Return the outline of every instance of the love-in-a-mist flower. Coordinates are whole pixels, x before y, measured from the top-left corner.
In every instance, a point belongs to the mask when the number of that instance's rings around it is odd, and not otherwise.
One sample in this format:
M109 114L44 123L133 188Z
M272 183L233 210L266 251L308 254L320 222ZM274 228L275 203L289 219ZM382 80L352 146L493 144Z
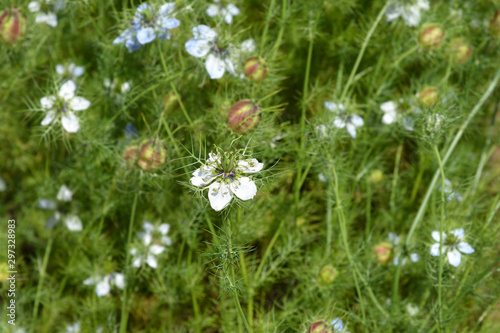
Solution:
M209 160L192 174L193 176L190 180L191 184L200 187L208 187L208 197L212 208L216 211L220 211L228 206L233 197L235 196L242 200L248 200L253 199L257 192L257 187L253 180L245 174L255 174L263 169L264 164L253 158L249 159L244 159L239 153L218 152L209 154Z
M447 201L451 201L455 200L460 203L463 199L462 195L458 192L454 190L452 182L448 179L445 179L444 189L444 193L446 197ZM442 188L440 185L438 188L439 192L440 190L441 192Z
M227 6L222 5L220 0L214 0L214 4L210 4L206 11L207 15L211 17L219 16L223 18L226 22L228 24L232 24L233 20L233 16L238 15L240 12L239 8L235 6L236 5L230 3L226 5Z
M124 43L130 52L140 49L143 45L151 42L157 38L161 40L170 39L171 35L170 31L180 25L180 21L171 16L175 9L175 5L174 1L169 3L166 3L158 8L152 5L146 4L141 4L137 9L133 20L131 23L131 27L123 31L113 42L113 44L119 44Z
M121 273L112 272L112 273L105 275L104 277L100 276L92 276L83 281L83 284L89 286L95 285L95 291L98 297L102 297L109 294L113 286L123 291L125 284L125 279L123 274Z
M49 0L43 0L41 1L33 1L28 4L28 9L32 12L36 12L37 14L35 20L36 23L45 23L53 27L56 27L58 23L57 14L56 16L55 11L61 10L65 6L65 2L61 0L55 0L57 1Z
M413 131L414 127L414 118L409 115L403 115L398 112L398 104L394 101L388 101L381 104L380 107L381 110L384 114L382 118L382 122L386 125L390 125L400 120L404 128L409 131Z
M65 185L62 185L60 188L56 198L61 203L56 205L56 202L50 199L42 199L38 200L37 207L46 210L55 210L55 212L46 222L46 229L50 229L54 227L62 218L64 221L67 228L71 231L82 231L82 222L78 216L73 214L69 214L68 203L72 201L73 192Z
M437 231L433 231L431 235L436 242L436 243L432 245L430 251L431 255L436 257L442 254L447 254L448 261L452 266L457 267L460 265L461 259L461 254L470 254L474 252L474 249L467 243L463 241L465 237L463 228L453 230L448 233L443 233L441 234ZM440 252L440 242L442 238L443 247Z
M42 126L46 126L54 122L58 122L60 121L64 129L69 133L75 133L80 129L79 120L73 112L86 110L91 104L86 98L75 96L76 84L71 79L62 84L57 96L49 96L43 97L40 101L42 107L47 113L41 124Z
M131 248L130 251L133 257L132 262L132 267L140 267L144 262L153 268L157 268L158 266L156 256L162 253L166 250L165 246L169 246L173 243L167 235L171 225L165 223L155 226L147 221L143 221L143 231L138 234L138 237L140 241L140 246Z
M385 14L388 23L400 17L403 19L406 25L413 27L418 25L421 19L421 11L430 9L428 0L398 0L400 1L395 1L390 5L388 7Z
M217 32L216 32L206 25L199 25L192 29L194 37L189 40L185 43L186 51L193 56L199 58L206 57L205 63L206 69L211 79L218 79L222 78L226 70L236 77L233 60L230 49L233 47L229 44L227 48L223 48L219 45Z
M324 102L324 106L330 111L336 114L336 116L333 122L334 126L341 129L345 128L353 139L357 137L357 132L356 128L364 125L363 119L359 116L355 114L346 114L345 110L345 106L342 104L338 104L334 102Z
M75 63L70 63L66 65L60 64L59 64L55 66L56 71L60 76L74 80L84 74L84 67L80 66L76 66Z

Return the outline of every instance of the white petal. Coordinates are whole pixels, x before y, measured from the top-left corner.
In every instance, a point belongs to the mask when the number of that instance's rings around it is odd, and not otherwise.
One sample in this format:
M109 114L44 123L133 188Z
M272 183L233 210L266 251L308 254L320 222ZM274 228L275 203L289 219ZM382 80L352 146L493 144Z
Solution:
M257 192L257 188L255 184L250 178L246 177L241 177L236 180L235 180L231 183L230 184L230 188L233 193L239 198L242 200L248 200L253 199Z
M255 51L256 47L255 42L253 38L251 38L246 40L241 43L241 51L243 52L250 53Z
M228 184L218 182L216 181L210 185L209 189L208 196L211 206L215 211L219 211L225 208L229 204L231 200L233 195L229 188Z
M439 251L440 245L439 243L436 243L432 245L430 250L430 254L435 257L440 255Z
M137 268L141 266L142 260L142 258L140 257L136 257L133 259L132 266Z
M190 180L191 184L192 184L199 187L204 186L208 184L217 176L213 174L212 171L205 171L200 168L193 172L193 176Z
M346 128L351 137L354 139L356 138L356 134L357 134L355 126L351 123L347 123L346 126Z
M121 273L115 273L113 278L115 286L120 289L123 290L123 289L125 285L125 278L123 274Z
M459 229L452 230L450 233L454 235L460 240L464 238L464 230L463 228L459 228Z
M166 223L162 223L164 224L160 224L157 229L162 235L166 235L169 231L170 227L170 225Z
M431 234L432 238L437 242L440 242L441 236L440 238L440 233L437 231L433 231Z
M57 19L57 15L55 13L49 12L50 13L46 13L45 19L45 23L53 27L56 27L58 22Z
M333 102L324 102L324 105L329 111L334 112L335 112L340 109L338 104Z
M150 247L149 252L155 255L162 253L165 249L166 248L160 245L155 244Z
M418 262L419 260L419 255L417 253L414 253L410 254L410 260L413 262Z
M36 1L33 1L28 4L28 9L32 12L38 12L40 9L40 3Z
M407 25L412 27L417 25L420 21L420 8L417 6L411 6L406 10L402 11L402 16L404 20Z
M231 59L227 58L226 58L224 62L225 63L225 67L228 71L228 72L234 76L238 76L237 75L235 71L234 66Z
M85 110L90 106L91 102L86 99L85 98L76 96L72 99L71 100L69 104L70 108L74 111L80 111Z
M390 111L385 113L382 119L382 122L387 125L389 125L395 122L397 115L398 114L394 111Z
M175 18L167 17L166 17L162 19L161 26L165 29L171 30L179 26L180 26L180 21Z
M193 28L192 31L195 39L204 39L208 41L212 41L216 39L217 35L217 33L206 25L197 25L199 26Z
M124 82L121 86L121 93L125 94L126 93L130 91L131 87L130 82Z
M77 117L71 112L68 111L65 115L62 116L62 120L61 121L62 125L67 132L72 133L76 133L79 129L79 121Z
M388 6L385 13L387 22L390 22L398 18L401 14L401 9L402 9L401 5L392 5L392 4Z
M392 244L397 245L399 242L400 238L397 234L390 232L388 233L388 237L391 243L394 243Z
M238 169L239 169L244 173L256 173L262 170L264 166L264 163L260 163L258 160L253 158L253 159L242 160L238 161Z
M458 250L463 253L465 254L469 254L474 253L474 249L469 244L464 242L460 242L458 245Z
M420 7L420 8L425 10L429 10L430 6L429 5L429 1L427 0L417 0L416 6Z
M55 68L57 73L60 75L64 75L66 70L65 71L65 66L60 64L57 64Z
M78 216L76 215L70 215L65 218L65 223L67 227L70 231L81 231L82 229L82 222Z
M332 320L331 325L333 325L334 331L337 332L342 332L343 328L344 330L344 325L342 320L339 318L334 318L336 319Z
M66 185L62 185L60 188L56 198L60 201L64 201L67 202L72 200L72 197L73 193Z
M155 30L151 27L142 27L137 33L136 37L140 44L144 44L143 45L153 41L156 37Z
M405 129L409 131L413 131L414 129L414 119L410 116L404 116L402 119L402 124Z
M210 50L211 44L211 42L205 39L197 39L193 38L189 40L185 43L185 45L186 51L191 55L195 57L203 57L207 55Z
M161 242L165 245L169 246L172 245L172 240L167 236L162 236L161 238Z
M326 137L327 135L327 129L326 125L322 124L320 124L315 127L315 131L318 137L322 139Z
M73 75L76 77L79 77L83 75L84 71L84 67L79 66L75 66L73 71Z
M49 199L39 199L37 203L37 207L41 209L49 210L53 210L56 209L56 204L53 200Z
M87 279L83 281L83 284L88 286L93 285L99 280L98 278L94 277L91 277L87 278Z
M96 286L95 290L98 297L102 297L107 295L108 294L109 294L111 288L109 284L107 279L105 279L105 280L96 285Z
M210 4L206 11L206 12L209 17L213 17L217 15L218 15L219 11L219 6L214 4Z
M54 111L49 111L44 118L41 123L42 126L46 126L50 124L54 119L56 115L56 112Z
M237 15L241 12L240 11L234 4L229 4L226 6L226 10L232 15Z
M53 106L56 98L54 97L56 96L48 96L40 99L40 101L42 108L47 109L51 109Z
M167 15L171 13L175 10L175 6L176 6L175 2L168 2L170 3L166 3L159 8L159 11L158 11L161 16L163 16Z
M142 239L145 246L149 246L151 244L152 240L152 235L150 233L146 233L144 234Z
M225 70L225 64L224 60L217 56L211 53L208 56L205 63L206 69L211 79L219 79L223 77Z
M59 96L65 100L71 100L74 96L76 89L76 85L74 81L70 80L69 80L62 84L62 85L59 92Z
M148 221L143 221L143 229L148 233L153 232L155 228L153 224Z
M153 254L148 254L147 259L146 261L149 266L153 268L157 268L157 261Z
M333 122L334 126L338 128L344 128L346 126L346 122L343 118L337 117L336 117Z
M449 251L447 255L450 264L455 267L458 267L461 261L461 256L460 252L455 249Z
M383 112L387 112L396 111L396 106L395 102L391 101L387 101L389 102L382 103L380 107L380 108Z
M223 11L224 19L225 20L227 24L232 24L233 20L232 18L232 14L228 12L228 11L224 9Z
M364 125L364 123L363 118L355 114L352 114L349 118L349 122L353 124L355 127L359 127Z

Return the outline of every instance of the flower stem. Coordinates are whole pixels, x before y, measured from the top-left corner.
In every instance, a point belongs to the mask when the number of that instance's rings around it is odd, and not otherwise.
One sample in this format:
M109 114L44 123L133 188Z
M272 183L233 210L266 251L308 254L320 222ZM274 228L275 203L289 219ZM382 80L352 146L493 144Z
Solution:
M439 151L436 145L434 145L433 148L436 155L438 161L441 178L441 216L439 224L440 243L439 252L439 258L438 281L438 319L440 330L438 331L444 331L443 322L442 311L443 307L442 292L442 283L443 261L442 255L443 243L443 224L445 217L445 177L444 170Z
M130 218L126 249L126 257L124 274L125 276L125 285L123 289L122 298L121 319L120 324L120 328L119 332L123 333L127 332L128 314L128 287L129 283L130 257L130 246L132 237L132 233L135 216L138 199L140 193L141 185L140 181L138 188L135 193L133 202L131 215Z
M46 273L46 270L53 242L53 240L52 231L49 236L49 239L46 248L43 260L38 283L36 296L34 304L33 313L33 320L35 320L37 316L40 302L40 298ZM33 332L34 331L33 327L31 331Z

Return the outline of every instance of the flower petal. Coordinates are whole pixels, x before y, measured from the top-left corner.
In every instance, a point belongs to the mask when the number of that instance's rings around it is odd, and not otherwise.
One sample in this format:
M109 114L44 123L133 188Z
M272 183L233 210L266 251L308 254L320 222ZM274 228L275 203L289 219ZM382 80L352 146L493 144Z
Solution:
M440 238L441 239L439 231L433 231L431 234L432 238L437 242L440 242ZM445 238L444 236L444 238L443 241Z
M69 104L70 108L74 111L79 111L86 110L91 104L91 102L86 99L85 98L76 96L71 100Z
M324 106L330 111L332 112L343 111L345 110L345 108L343 104L338 104L334 102L324 102Z
M98 297L102 297L107 295L108 294L109 294L111 288L107 279L104 280L98 284L96 286L95 290Z
M337 332L341 332L344 328L344 326L343 321L339 318L334 318L336 319L332 320L331 325L333 325L334 331Z
M346 121L342 118L340 117L336 117L333 122L334 126L341 129L342 127L343 129L346 125Z
M150 254L148 254L146 261L146 262L149 266L153 268L157 268L158 264L157 265L157 261L154 255Z
M82 222L78 216L76 215L70 215L65 218L65 223L67 227L70 231L81 231L83 227L82 226Z
M74 81L70 80L68 80L60 87L59 96L60 97L65 100L71 100L74 96L76 89L76 85Z
M242 42L240 48L242 52L250 53L255 51L256 47L253 37Z
M346 126L346 128L348 132L353 139L355 139L357 134L355 126L351 123L347 123Z
M164 29L168 29L170 30L180 26L180 22L178 19L174 18L170 18L166 17L168 18L163 18L162 21L161 25Z
M349 118L350 123L352 123L355 127L359 127L364 125L364 123L363 118L355 114L352 114Z
M226 10L232 15L238 15L240 12L239 8L237 7L233 4L229 4L226 6Z
M30 12L36 12L40 11L41 6L39 2L37 1L33 1L28 4L28 8Z
M454 249L450 251L448 251L447 257L448 255L448 260L451 265L455 267L457 267L460 265L461 259L461 254L458 250Z
M248 177L241 177L236 180L235 180L231 183L230 184L230 188L233 193L239 198L242 200L248 200L253 199L257 192L257 188L254 182Z
M123 290L125 286L125 278L123 274L121 273L115 273L113 279L115 286L119 289Z
M463 253L465 254L469 254L474 253L475 250L474 250L470 244L464 242L460 242L458 245L458 250Z
M396 105L394 101L389 101L381 104L380 108L383 112L387 112L396 111Z
M60 220L61 215L59 214L61 213L57 212L56 213L47 219L45 226L46 229L52 229Z
M190 180L191 184L195 186L201 187L209 184L212 180L216 178L217 175L214 175L212 171L205 171L200 168L193 172L193 176Z
M40 101L42 108L47 109L51 109L53 106L56 98L54 97L56 96L48 96L40 99Z
M382 119L382 122L387 125L389 125L395 122L397 115L396 111L390 111L385 113Z
M56 112L54 111L49 111L44 118L41 123L42 126L46 126L50 124L54 119L56 115Z
M193 28L192 31L195 39L203 39L208 41L212 41L216 39L217 35L217 33L209 27L205 25L197 25L199 26Z
M60 201L68 202L72 200L72 197L73 193L66 185L62 185L59 190L56 198Z
M440 250L439 252L440 244L438 243L436 243L432 245L430 250L430 254L435 257L436 257L440 255Z
M219 79L223 77L225 70L226 65L223 59L211 53L208 56L205 63L206 69L211 79Z
M55 13L51 12L47 13L46 14L45 19L45 23L53 27L56 27L58 23L57 16Z
M140 257L136 257L133 259L132 266L137 268L141 266L142 262L142 258Z
M172 240L167 236L162 236L161 238L161 242L165 245L169 246L172 245Z
M151 27L141 27L137 33L136 37L137 37L138 42L143 45L153 41L156 37L155 30Z
M37 203L37 207L41 209L48 210L52 210L56 209L56 204L53 200L49 199L39 199Z
M219 11L219 6L214 4L211 4L206 10L206 12L209 17L213 17L217 15L218 15Z
M225 208L230 202L233 196L232 192L230 190L228 184L222 183L216 181L210 185L209 189L208 196L211 206L215 211L219 211Z
M401 14L401 9L402 9L401 5L397 4L392 4L388 6L385 13L387 22L390 22L398 18Z
M160 245L155 244L150 247L149 252L155 255L162 253L165 249L166 248Z
M61 121L62 125L67 132L72 133L76 133L79 129L79 121L77 117L71 112L67 112L64 116L63 114Z
M185 44L186 51L191 55L195 57L203 57L207 55L210 50L210 42L205 39L197 39L193 38L189 40L188 40Z
M87 279L83 281L83 284L88 286L93 285L98 281L100 280L96 277L90 277L88 278Z
M79 66L75 66L73 70L73 76L78 77L82 76L84 73L84 67Z
M143 221L143 229L148 233L153 232L155 228L153 224L148 221Z
M166 223L162 223L164 224L160 224L157 229L162 235L166 235L169 231L170 227L170 225Z
M264 166L264 163L260 163L257 159L253 158L254 159L250 159L242 160L238 161L238 168L244 173L256 173L262 170Z
M462 228L458 228L460 229L457 229L450 231L450 233L457 237L460 240L464 238L464 229Z
M175 10L176 5L175 2L168 2L170 3L166 3L159 8L158 12L160 16L165 16L171 13Z
M57 64L55 68L57 73L60 75L64 75L66 70L65 71L65 66L60 64Z

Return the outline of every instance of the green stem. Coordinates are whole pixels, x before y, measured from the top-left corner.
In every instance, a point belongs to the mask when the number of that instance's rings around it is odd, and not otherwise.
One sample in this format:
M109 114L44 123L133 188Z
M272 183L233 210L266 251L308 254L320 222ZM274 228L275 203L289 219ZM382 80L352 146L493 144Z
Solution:
M395 165L393 175L392 188L390 202L391 211L393 215L395 214L396 210L396 202L395 204L396 198L397 186L399 174L399 169L401 158L403 145L401 144L400 144L397 151Z
M261 54L264 49L266 41L270 23L272 19L272 15L276 1L275 0L271 0L271 2L268 11L264 28L263 33L261 40L260 50Z
M122 298L121 319L120 324L120 328L119 332L123 333L127 332L128 314L128 296L129 274L130 266L129 268L130 260L130 243L131 245L133 227L135 216L138 199L140 193L141 183L139 183L139 187L136 191L134 197L131 215L130 217L128 233L126 249L125 279L125 285L123 289Z
M438 319L439 323L440 331L444 331L443 323L442 308L443 310L442 289L442 283L443 261L443 257L441 252L443 248L443 224L445 217L445 177L444 170L439 151L435 144L433 147L437 159L439 164L439 168L441 176L441 216L439 224L440 243L439 254L438 284Z
M53 238L52 231L49 236L49 239L46 248L42 264L42 267L40 273L36 296L34 304L33 313L33 320L35 320L37 316L38 312L43 285L46 273L46 269L48 264L48 259L49 259L52 246L53 242ZM34 332L34 326L31 331Z

